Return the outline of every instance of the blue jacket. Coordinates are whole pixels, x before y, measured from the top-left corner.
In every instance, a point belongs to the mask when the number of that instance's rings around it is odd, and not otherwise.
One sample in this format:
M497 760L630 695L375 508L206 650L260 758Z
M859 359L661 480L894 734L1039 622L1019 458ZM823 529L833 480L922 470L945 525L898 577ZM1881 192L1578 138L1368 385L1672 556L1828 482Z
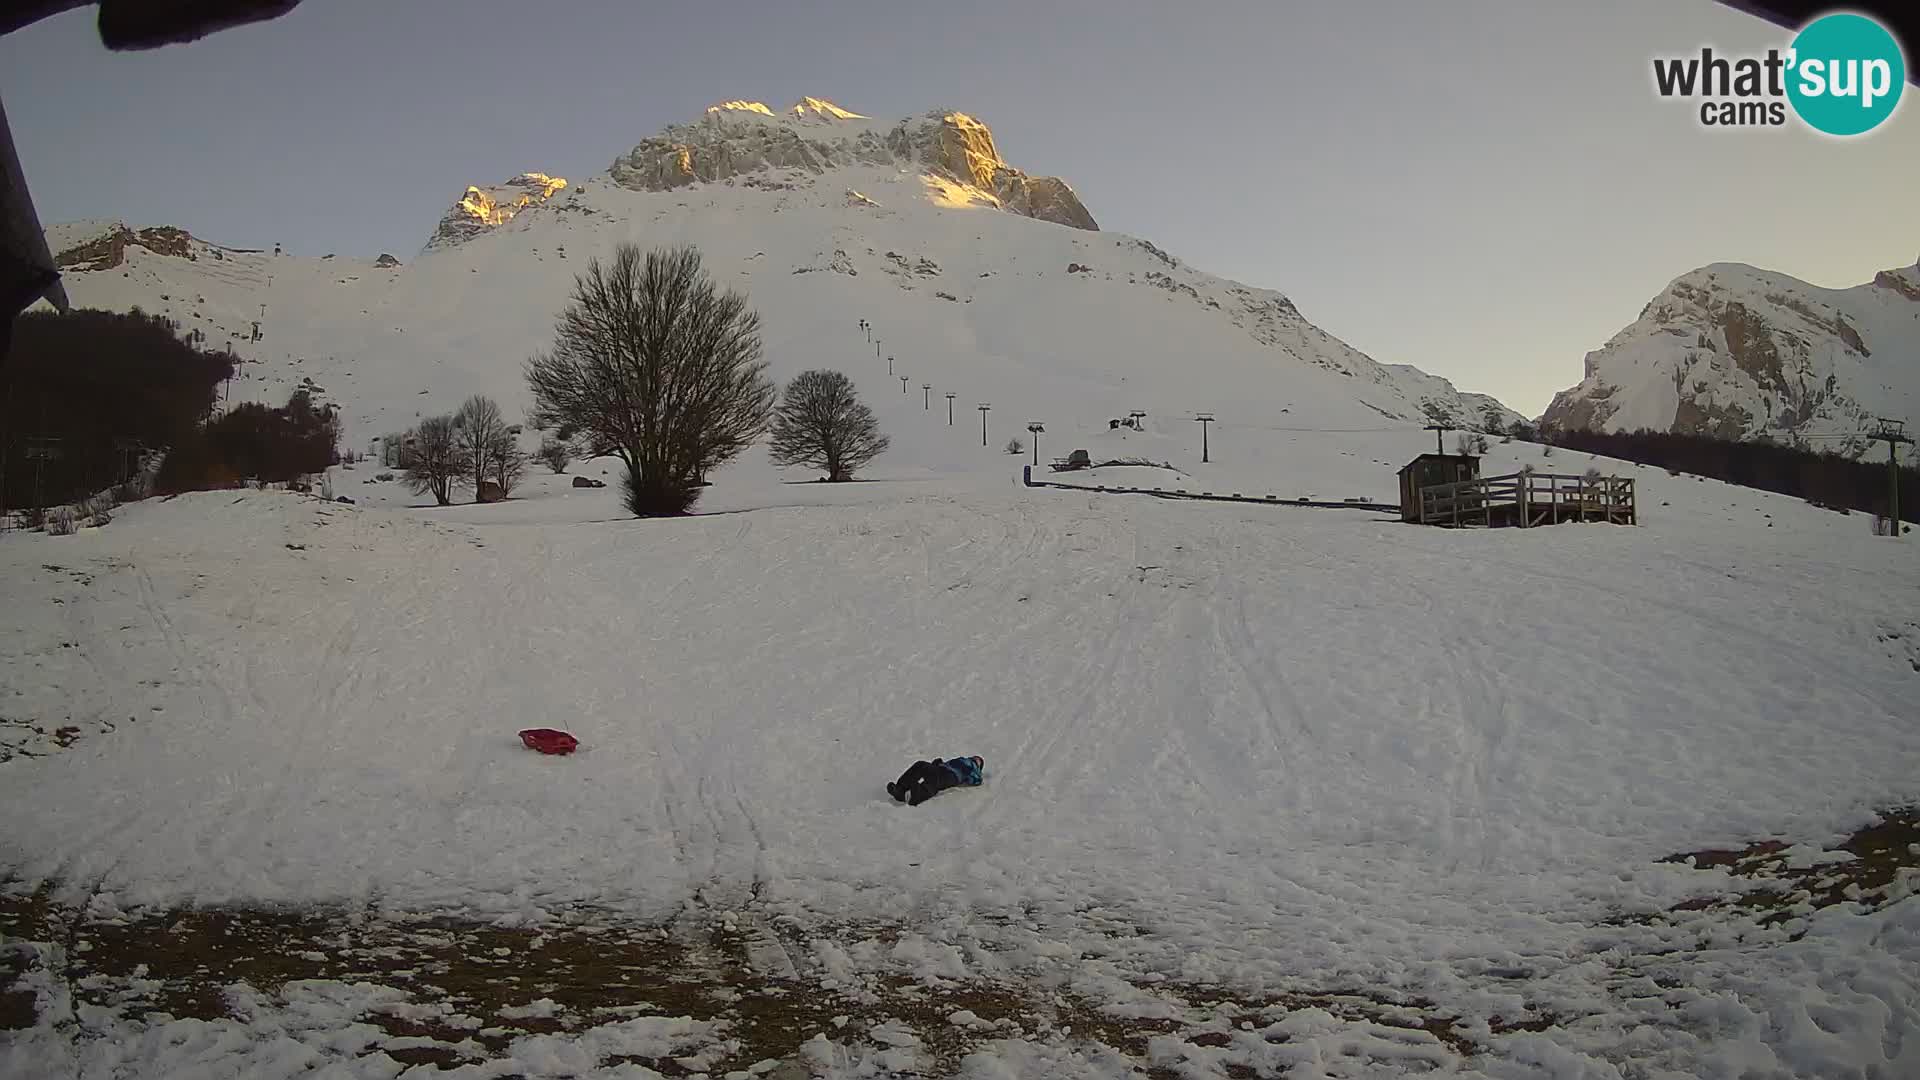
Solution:
M970 785L980 785L983 781L982 770L968 757L959 757L937 762L955 774L961 784Z

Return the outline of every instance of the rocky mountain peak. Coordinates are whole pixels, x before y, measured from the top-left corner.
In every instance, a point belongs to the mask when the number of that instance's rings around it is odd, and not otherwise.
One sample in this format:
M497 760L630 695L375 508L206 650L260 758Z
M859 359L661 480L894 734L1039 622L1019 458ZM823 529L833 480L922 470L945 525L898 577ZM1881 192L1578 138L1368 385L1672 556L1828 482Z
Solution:
M1874 278L1872 284L1878 288L1889 290L1911 301L1920 302L1920 259L1913 266L1897 269L1880 271Z
M888 125L820 98L806 97L780 113L760 102L735 100L715 104L697 123L674 125L614 161L609 171L613 182L635 190L667 191L698 182L721 182L765 171L784 170L817 176L837 168L865 165L913 168L967 189L968 201L996 205L1009 212L1096 232L1099 227L1066 180L1029 175L1002 160L987 125L964 113L943 108Z
M545 202L568 185L567 180L539 172L527 172L511 178L501 184L484 188L470 185L443 217L425 246L426 251L459 244L508 221L525 208Z
M1718 263L1679 276L1648 303L1635 321L1585 358L1583 382L1555 396L1541 422L1563 428L1625 431L1643 428L1734 440L1856 434L1871 415L1909 416L1915 403L1914 371L1899 359L1920 336L1920 314L1911 306L1920 300L1920 267L1881 271L1869 283L1845 289L1821 288L1783 274L1741 264ZM1863 443L1828 445L1834 450L1857 451Z

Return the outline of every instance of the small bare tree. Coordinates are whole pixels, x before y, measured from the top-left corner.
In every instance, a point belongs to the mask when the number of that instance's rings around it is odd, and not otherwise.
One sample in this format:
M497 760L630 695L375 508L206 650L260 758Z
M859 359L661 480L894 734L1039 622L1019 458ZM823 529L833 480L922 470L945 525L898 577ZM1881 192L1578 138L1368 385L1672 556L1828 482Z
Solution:
M465 459L459 447L453 416L444 415L423 419L413 432L401 437L398 458L406 483L414 494L432 493L438 505L450 505L453 484L464 476Z
M478 492L481 482L492 481L493 465L503 444L512 442L510 431L496 402L483 395L472 395L453 416L456 441L463 464L462 471Z
M525 478L529 457L518 445L517 428L503 428L490 451L487 462L487 478L499 486L502 495L508 495Z
M1006 445L1005 450L1009 455L1015 455L1023 453L1026 448L1025 444L1019 438L1015 437L1010 439Z
M535 456L538 460L544 464L555 474L563 474L572 458L573 448L567 443L550 434L543 437Z
M624 462L626 507L638 516L686 513L697 499L701 477L738 455L766 429L775 391L765 374L758 320L741 293L718 290L692 247L642 254L635 245L621 244L608 265L595 258L576 280L571 300L559 317L553 351L533 357L526 368L537 428L553 427L561 440L581 439L586 456L617 455Z
M773 417L770 448L773 461L780 465L806 465L826 470L830 482L842 482L889 447L890 439L879 432L872 410L860 401L849 377L837 371L811 370L800 373L788 384Z

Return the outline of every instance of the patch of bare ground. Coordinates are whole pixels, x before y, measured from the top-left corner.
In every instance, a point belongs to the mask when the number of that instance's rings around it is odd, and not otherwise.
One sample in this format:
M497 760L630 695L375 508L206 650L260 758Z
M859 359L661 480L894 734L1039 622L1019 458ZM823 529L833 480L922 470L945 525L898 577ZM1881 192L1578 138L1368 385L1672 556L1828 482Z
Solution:
M1008 1037L1108 1050L1132 1060L1136 1075L1171 1078L1201 1066L1233 1078L1275 1075L1269 1047L1289 1041L1282 1020L1315 1009L1390 1043L1423 1047L1437 1059L1465 1063L1503 1034L1548 1030L1562 1019L1544 1010L1474 1019L1432 1000L1357 986L1248 993L1230 987L1165 981L1138 986L1150 1008L1103 1005L1050 982L956 982L877 974L848 986L802 970L797 978L772 976L752 962L754 939L730 917L653 926L512 928L451 919L390 919L337 909L215 908L165 911L130 918L94 919L50 900L48 891L0 890L0 1032L43 1023L27 979L43 964L75 1005L99 1006L133 1024L176 1017L241 1019L236 987L268 1002L297 984L319 981L387 988L353 1018L385 1035L371 1049L407 1066L450 1068L503 1057L514 1042L529 1035L574 1033L635 1016L684 1017L720 1025L714 1047L694 1059L607 1053L600 1064L637 1063L667 1076L720 1075L774 1059L784 1063L777 1078L805 1076L800 1047L821 1033L834 1042L911 1044L925 1076L951 1076L969 1053ZM1871 908L1891 902L1920 863L1920 808L1886 812L1820 857L1772 838L1735 849L1674 854L1667 862L1725 871L1751 887L1702 895L1663 911L1609 919L1611 924L1672 925L1699 919L1787 927L1816 909L1849 902ZM900 927L848 924L815 928L810 936L887 945L901 935ZM1677 985L1657 971L1635 975L1642 992L1658 995ZM805 954L802 938L780 934L789 956ZM1111 936L1140 933L1120 919Z
M1861 828L1816 858L1779 839L1760 839L1738 849L1712 849L1672 854L1661 862L1722 871L1749 884L1692 897L1663 911L1622 916L1615 923L1670 924L1704 913L1747 915L1760 927L1787 926L1795 939L1803 933L1805 919L1819 909L1854 903L1872 911L1905 894L1897 887L1903 871L1920 872L1920 805L1880 811L1877 822Z

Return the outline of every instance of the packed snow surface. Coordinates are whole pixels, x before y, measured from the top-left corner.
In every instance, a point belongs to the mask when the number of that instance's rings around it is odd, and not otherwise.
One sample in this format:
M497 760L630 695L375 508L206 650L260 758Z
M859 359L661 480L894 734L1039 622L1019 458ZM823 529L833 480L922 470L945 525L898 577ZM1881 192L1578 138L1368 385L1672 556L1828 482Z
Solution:
M776 380L819 366L848 372L894 445L852 485L771 468L762 447L711 475L696 517L638 522L623 513L609 462L575 463L601 490L540 474L504 504L432 508L362 463L328 478L353 506L280 492L203 493L124 507L106 528L0 536L0 882L101 918L188 905L327 905L375 917L650 925L696 913L800 935L807 978L1062 986L1118 1017L1161 1016L1153 985L1220 986L1248 994L1336 990L1431 1002L1485 1037L1473 1057L1310 1007L1233 1035L1266 1075L1920 1076L1920 900L1841 906L1694 953L1648 916L1731 885L1726 875L1658 860L1775 835L1814 853L1917 793L1920 590L1909 546L1871 537L1865 519L1685 476L1518 444L1495 445L1482 471L1621 472L1636 478L1643 525L1444 532L1369 511L1206 503L1020 486L1022 463L1059 482L1392 503L1399 466L1434 445L1421 423L1511 421L1511 411L1404 364L1375 362L1308 321L1284 295L1202 274L1147 241L1009 215L964 185L904 168L862 164L636 192L597 176L413 262L282 256L193 242L192 259L128 242L116 264L69 275L76 304L160 312L243 358L232 398L280 403L297 386L340 406L355 449L486 392L519 417L525 358L546 347L575 275L619 242L698 245L719 282L749 292ZM0 1075L399 1075L354 1017L390 988L330 982L227 990L234 1017L136 1024L64 1006L59 980L34 967L35 1027L0 1037ZM693 1018L651 1016L514 1042L510 1056L448 1075L657 1076L607 1056L671 1053L703 1072L722 1033ZM1129 1075L1140 1061L1089 1040L986 1041L957 1067L967 1077ZM823 1032L800 1053L811 1076L892 1076L917 1068L915 1032L880 1024L864 1049ZM882 787L917 757L983 755L987 782L907 809ZM1228 1075L1227 1048L1163 1036L1148 1056L1176 1075ZM806 100L792 119L733 102L724 121L857 130L868 121ZM567 758L525 751L515 732L550 725L582 740ZM116 228L96 221L48 230L63 250ZM1678 990L1625 966L1671 953ZM1101 467L1052 475L1043 463L1077 448ZM1521 1015L1556 1018L1542 1030L1492 1028ZM1203 462L1196 411L1217 415ZM1037 421L1041 447L1003 453Z
M1695 896L1700 871L1655 862L1669 853L1775 834L1820 844L1915 792L1913 623L1920 592L1903 547L1870 536L1861 517L1619 463L1640 481L1647 524L1462 532L1420 528L1361 511L1203 504L1017 487L1018 459L984 452L973 470L947 477L876 466L868 484L801 484L755 460L719 473L699 517L641 522L622 516L616 486L580 491L546 475L500 506L421 507L365 464L334 476L355 507L279 492L209 492L127 507L108 528L2 538L6 712L69 719L78 741L0 765L0 866L22 886L106 912L148 905L317 902L528 923L583 917L662 920L691 904L795 921L830 942L836 924L900 926L889 964L928 978L1011 978L1031 964L1062 963L1123 999L1140 980L1390 988L1487 1016L1518 999L1580 1023L1506 1041L1484 1076L1606 1075L1626 1045L1718 1075L1740 1060L1803 1076L1912 1063L1920 901L1857 916L1831 909L1802 941L1767 943L1722 963L1706 1034L1652 1033L1609 989L1608 949L1655 947L1658 930L1603 921ZM988 780L909 810L881 788L914 758L976 753ZM566 759L525 752L513 733L535 725L571 730L583 748ZM1410 457L1422 433L1356 442L1366 459ZM1495 448L1488 471L1544 460L1515 443ZM972 1063L1020 1073L1019 1048ZM1182 458L1202 480L1229 472Z

